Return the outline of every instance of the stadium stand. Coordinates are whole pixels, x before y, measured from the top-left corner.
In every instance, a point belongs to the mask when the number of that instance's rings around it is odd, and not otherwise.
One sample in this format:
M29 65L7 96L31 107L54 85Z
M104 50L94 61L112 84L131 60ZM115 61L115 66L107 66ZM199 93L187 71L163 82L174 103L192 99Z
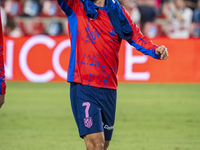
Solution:
M23 13L23 3L20 1L8 0L10 1L5 1L4 8L8 16L8 17L12 17L19 16Z
M53 36L60 35L69 35L67 23L68 23L65 15L58 5L56 0L1 0L1 4L5 11L8 19L13 18L16 25L14 25L24 33L20 35L28 35L45 34ZM166 30L168 23L167 17L166 17L169 10L169 3L176 3L171 0L118 0L126 8L134 22L138 25L143 33L150 37L167 36ZM199 30L199 22L192 22L190 28L190 37L200 37ZM196 16L198 16L200 11L200 0L195 0L198 1L198 5L194 6L194 0L192 4L189 0L188 0L187 5L193 7L193 11L197 11ZM150 13L146 13L147 10ZM8 35L10 33L4 33ZM198 17L195 18L198 20Z
M151 38L153 38L157 37L162 36L162 29L161 24L154 22L148 22L144 25L143 34L144 34Z
M196 38L200 37L200 23L195 23L194 21L191 25L190 32L190 36Z

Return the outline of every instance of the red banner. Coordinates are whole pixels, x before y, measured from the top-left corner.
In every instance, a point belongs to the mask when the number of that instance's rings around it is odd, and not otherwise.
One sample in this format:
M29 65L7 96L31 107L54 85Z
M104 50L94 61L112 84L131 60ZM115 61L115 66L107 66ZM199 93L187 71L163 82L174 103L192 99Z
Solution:
M118 78L119 82L136 82L169 83L200 83L200 59L198 58L200 55L200 39L178 39L160 38L156 38L151 40L158 45L164 45L168 48L169 54L169 58L164 61L160 60L156 60L148 56L143 55L128 44L127 42L123 41L121 47L119 55L119 61L120 63L118 73ZM52 37L44 35L39 35L35 36L28 36L17 38L4 37L4 52L6 72L5 73L7 81L23 81L40 82L59 81L63 81L67 79L67 68L69 63L70 49L70 40L64 36Z

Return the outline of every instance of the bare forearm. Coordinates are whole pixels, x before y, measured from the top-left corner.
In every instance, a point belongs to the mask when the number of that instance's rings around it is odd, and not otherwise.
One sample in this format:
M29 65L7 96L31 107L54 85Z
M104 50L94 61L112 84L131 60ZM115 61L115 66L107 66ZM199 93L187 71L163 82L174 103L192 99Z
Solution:
M176 10L178 9L174 10L174 14L178 20L183 22L184 20L184 19L178 10Z
M175 16L179 21L184 21L184 19L181 14L178 10L174 4L175 3L170 3L170 8Z

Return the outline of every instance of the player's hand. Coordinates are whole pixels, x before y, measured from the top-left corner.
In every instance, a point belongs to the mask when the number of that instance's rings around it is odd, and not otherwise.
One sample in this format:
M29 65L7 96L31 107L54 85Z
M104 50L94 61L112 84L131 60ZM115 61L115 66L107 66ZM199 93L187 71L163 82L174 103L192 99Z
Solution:
M1 108L5 101L5 95L0 95L0 108Z
M155 50L156 54L162 56L160 57L163 61L164 60L168 57L168 53L167 48L163 45L159 47Z

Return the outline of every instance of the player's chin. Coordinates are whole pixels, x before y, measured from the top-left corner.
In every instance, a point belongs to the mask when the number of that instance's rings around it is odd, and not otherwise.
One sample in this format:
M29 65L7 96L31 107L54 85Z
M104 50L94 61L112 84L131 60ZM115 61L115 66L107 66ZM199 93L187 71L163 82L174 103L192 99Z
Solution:
M93 3L97 1L98 0L89 0L93 2Z

